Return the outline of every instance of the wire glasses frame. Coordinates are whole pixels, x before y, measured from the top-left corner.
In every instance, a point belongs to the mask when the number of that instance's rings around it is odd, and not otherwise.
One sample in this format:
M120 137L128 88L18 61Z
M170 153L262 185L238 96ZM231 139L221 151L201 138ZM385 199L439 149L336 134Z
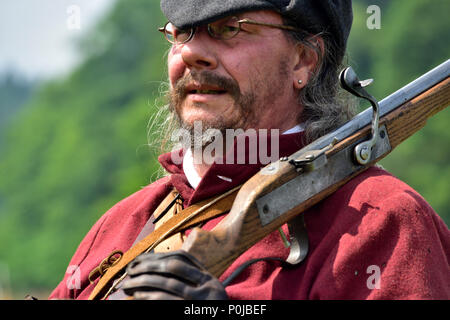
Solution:
M236 36L241 30L241 25L244 24L263 26L297 32L302 32L301 30L291 26L279 24L264 23L255 21L248 19L240 19L239 21L237 17L232 17L228 19L207 24L207 30L209 35L213 38L223 40L228 40ZM193 38L197 27L186 29L185 30L176 28L171 22L167 22L164 27L159 28L158 31L163 33L168 42L177 45L186 43Z

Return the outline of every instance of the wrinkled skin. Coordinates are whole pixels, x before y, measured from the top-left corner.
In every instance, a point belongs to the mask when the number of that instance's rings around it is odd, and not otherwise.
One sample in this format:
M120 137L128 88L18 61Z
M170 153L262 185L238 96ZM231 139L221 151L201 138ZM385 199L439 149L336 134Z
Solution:
M191 300L222 300L228 298L224 288L220 281L203 268L195 258L184 251L179 250L174 252L164 253L151 253L143 254L136 258L127 268L128 277L125 279L121 288L127 295L140 300L178 300L182 299Z

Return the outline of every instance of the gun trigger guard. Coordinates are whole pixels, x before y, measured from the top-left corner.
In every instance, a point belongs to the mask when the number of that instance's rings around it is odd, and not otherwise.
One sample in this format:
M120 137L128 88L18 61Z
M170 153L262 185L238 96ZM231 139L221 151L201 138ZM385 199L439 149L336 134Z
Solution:
M308 253L309 247L309 241L305 224L303 214L300 214L288 222L288 228L290 236L290 252L288 257L285 262L290 265L295 266L301 263L306 257Z

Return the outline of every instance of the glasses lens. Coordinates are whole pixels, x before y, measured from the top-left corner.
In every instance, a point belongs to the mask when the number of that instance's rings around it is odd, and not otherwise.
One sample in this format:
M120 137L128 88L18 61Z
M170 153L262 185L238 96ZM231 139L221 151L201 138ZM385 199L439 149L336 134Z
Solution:
M238 21L239 21L237 17L230 17L232 18L228 18L217 21L208 25L208 30L210 35L215 38L225 40L230 39L236 35L237 35L240 30L240 27Z
M186 42L189 38L192 32L192 29L184 30L178 29L171 23L170 22L166 24L165 29L165 35L167 39L169 42L178 44Z

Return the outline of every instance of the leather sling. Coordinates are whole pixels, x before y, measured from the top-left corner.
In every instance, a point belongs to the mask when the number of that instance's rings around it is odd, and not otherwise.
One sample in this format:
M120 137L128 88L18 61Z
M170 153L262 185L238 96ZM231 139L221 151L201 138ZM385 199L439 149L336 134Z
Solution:
M127 251L113 265L109 267L100 279L90 295L89 300L98 299L104 295L120 271L121 271L140 254L151 251L156 246L163 241L171 236L221 215L230 211L235 198L241 186L238 186L221 195L208 199L192 205L181 211L169 219L163 224L143 239L134 245ZM168 196L173 196L171 191ZM167 198L163 201L166 202Z

